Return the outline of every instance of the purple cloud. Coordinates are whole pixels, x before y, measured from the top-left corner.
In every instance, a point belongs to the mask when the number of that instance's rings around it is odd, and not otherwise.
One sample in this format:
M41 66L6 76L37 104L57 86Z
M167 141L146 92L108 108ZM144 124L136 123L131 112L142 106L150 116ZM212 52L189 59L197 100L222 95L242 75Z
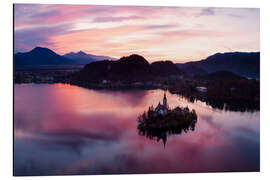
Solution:
M49 37L60 34L66 33L68 31L66 30L70 28L70 25L57 25L59 26L43 27L31 28L16 30L14 33L14 38L15 50L14 48L15 53L18 52L22 52L27 51L38 45L42 45L47 47L51 47L54 45L49 41Z
M215 13L214 8L208 7L210 8L206 8L202 9L200 13L199 12L199 16L208 16L215 15Z
M179 27L180 26L169 24L171 25L153 25L145 26L145 29L167 29Z
M95 22L121 22L127 20L142 19L145 17L136 16L132 16L120 17L122 16L118 17L113 17L107 16L105 17L97 17L92 21Z

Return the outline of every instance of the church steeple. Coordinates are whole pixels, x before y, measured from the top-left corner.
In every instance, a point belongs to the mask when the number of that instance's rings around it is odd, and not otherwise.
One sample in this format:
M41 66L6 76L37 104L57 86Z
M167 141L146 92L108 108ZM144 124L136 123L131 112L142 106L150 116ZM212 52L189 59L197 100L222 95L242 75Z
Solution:
M167 107L167 103L166 92L164 92L163 104L166 108Z

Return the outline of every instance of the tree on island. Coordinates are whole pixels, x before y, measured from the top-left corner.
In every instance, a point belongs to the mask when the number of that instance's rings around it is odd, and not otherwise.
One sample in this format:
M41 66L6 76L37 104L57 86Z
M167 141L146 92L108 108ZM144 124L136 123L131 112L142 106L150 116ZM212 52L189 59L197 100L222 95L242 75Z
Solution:
M138 118L138 124L137 126L138 134L142 136L145 136L150 139L157 139L158 142L161 138L163 140L164 148L167 140L167 135L177 134L181 134L183 131L187 133L190 130L194 131L195 129L195 125L197 121L197 115L195 111L196 110L189 110L187 106L186 108L177 107L173 109L168 109L167 113L163 115L158 113L154 110L153 106L150 106L147 112L142 113Z

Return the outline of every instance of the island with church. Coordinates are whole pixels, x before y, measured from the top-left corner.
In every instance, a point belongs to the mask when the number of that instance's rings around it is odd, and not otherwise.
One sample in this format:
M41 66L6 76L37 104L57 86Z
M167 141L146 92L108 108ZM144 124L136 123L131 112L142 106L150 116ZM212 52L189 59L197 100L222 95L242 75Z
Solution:
M165 147L168 135L176 134L180 134L184 131L186 134L189 130L193 131L195 130L195 126L197 122L197 115L194 109L192 111L187 107L182 107L178 106L172 109L169 106L167 102L166 92L164 92L163 102L162 104L159 102L155 109L152 105L148 109L148 110L139 115L137 128L139 135L146 136L147 138L159 140L162 139L164 147Z

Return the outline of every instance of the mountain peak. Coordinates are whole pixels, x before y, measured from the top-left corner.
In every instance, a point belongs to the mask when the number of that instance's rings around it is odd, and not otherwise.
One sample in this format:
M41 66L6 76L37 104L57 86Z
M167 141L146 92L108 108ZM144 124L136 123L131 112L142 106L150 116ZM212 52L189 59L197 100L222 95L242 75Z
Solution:
M91 54L88 54L81 50L77 52L71 52L64 55L63 56L70 59L75 60L78 62L82 63L83 64L87 64L95 61L106 60L104 59L111 60L115 60L117 59L106 56L99 56Z
M38 47L36 47L29 52L32 53L45 53L56 54L56 53L49 49L44 47L36 46Z
M15 65L16 67L23 66L31 66L31 67L43 65L59 65L74 64L74 62L66 58L59 55L53 51L47 48L40 47L36 47L30 51L22 53L19 53L15 54L15 59L14 57Z
M44 50L48 50L50 49L46 48L43 47L38 46L34 48L30 51L39 51Z
M81 50L76 53L79 55L88 55L86 53Z

